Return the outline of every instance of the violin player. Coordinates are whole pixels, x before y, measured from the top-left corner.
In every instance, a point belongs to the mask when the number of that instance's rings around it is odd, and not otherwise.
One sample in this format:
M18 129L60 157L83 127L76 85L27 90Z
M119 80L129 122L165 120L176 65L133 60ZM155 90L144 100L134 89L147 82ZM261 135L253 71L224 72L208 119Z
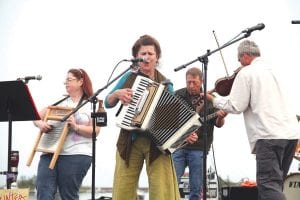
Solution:
M260 56L260 50L256 42L245 40L238 45L238 59L242 66L239 72L236 76L229 94L226 98L221 96L207 95L208 100L213 102L214 107L221 109L228 113L237 114L243 113L248 138L252 153L256 155L256 177L258 192L258 200L286 200L283 191L283 184L289 170L300 134L298 127L297 120L291 106L288 104L278 79L270 66Z

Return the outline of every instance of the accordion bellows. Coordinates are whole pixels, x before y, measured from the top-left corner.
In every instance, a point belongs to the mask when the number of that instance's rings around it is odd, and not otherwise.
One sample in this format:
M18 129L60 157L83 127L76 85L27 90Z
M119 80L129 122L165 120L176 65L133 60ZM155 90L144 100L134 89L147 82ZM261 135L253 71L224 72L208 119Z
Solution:
M127 130L139 130L146 131L157 146L162 152L172 152L186 144L185 140L189 134L197 129L201 126L200 120L200 116L189 106L181 99L165 89L166 86L153 81L152 80L142 76L137 76L137 77L132 87L134 93L132 102L128 105L122 107L122 109L117 117L117 126Z

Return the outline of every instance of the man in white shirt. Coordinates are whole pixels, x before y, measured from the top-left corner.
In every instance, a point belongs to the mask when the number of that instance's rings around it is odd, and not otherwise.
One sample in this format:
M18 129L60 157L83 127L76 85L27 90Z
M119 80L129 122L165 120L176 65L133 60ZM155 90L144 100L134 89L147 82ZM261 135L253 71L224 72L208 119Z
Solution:
M256 155L256 175L259 200L284 200L286 199L283 193L283 184L289 170L300 134L296 117L289 105L284 98L283 91L275 75L270 67L260 57L260 51L258 46L253 41L245 40L238 46L238 59L242 66L241 70L237 74L231 89L229 96L225 97L207 95L208 100L211 100L216 108L224 110L226 112L236 114L243 113L248 137L252 153Z

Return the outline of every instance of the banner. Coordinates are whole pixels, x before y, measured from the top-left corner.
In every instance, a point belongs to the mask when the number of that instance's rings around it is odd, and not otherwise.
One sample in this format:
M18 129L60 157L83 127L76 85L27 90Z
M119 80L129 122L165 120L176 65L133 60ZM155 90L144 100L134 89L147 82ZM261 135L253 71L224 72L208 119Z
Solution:
M0 189L0 200L29 200L29 189Z

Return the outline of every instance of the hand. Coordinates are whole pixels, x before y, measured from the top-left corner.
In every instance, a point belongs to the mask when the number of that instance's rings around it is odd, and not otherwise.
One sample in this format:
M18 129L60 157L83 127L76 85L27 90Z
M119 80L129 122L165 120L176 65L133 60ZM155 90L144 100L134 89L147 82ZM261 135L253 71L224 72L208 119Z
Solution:
M226 117L228 113L223 110L219 110L217 113L218 118L221 119L225 118Z
M47 122L40 120L38 121L36 121L34 122L37 127L39 128L42 133L48 133L51 129L52 131L52 126L47 123Z
M219 128L223 126L225 122L224 118L226 117L228 113L224 112L226 111L220 110L218 111L217 112L217 118L215 123L216 127L220 127Z
M120 89L115 92L115 93L117 97L121 102L122 104L127 105L131 102L133 94L133 90L129 88L124 88L126 89Z
M71 115L66 121L68 125L68 126L74 130L76 130L77 125L76 122L74 115Z
M206 93L206 99L211 102L213 101L214 95L212 95L211 91L210 91ZM200 93L200 95L203 99L204 96L204 93Z
M205 94L208 95L206 97L208 101L213 102L214 97L215 96L210 93Z
M197 133L194 132L192 133L188 136L186 140L189 144L193 144L194 143L198 140L198 136Z

